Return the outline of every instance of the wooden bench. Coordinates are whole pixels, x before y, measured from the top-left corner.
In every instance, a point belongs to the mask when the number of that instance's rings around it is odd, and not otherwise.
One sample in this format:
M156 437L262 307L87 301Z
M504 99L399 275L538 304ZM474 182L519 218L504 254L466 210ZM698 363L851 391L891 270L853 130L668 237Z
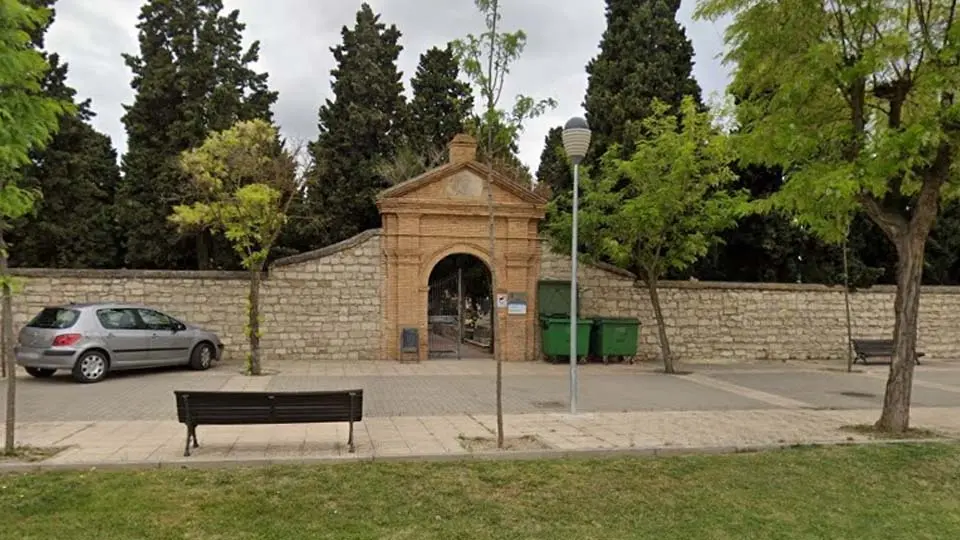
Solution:
M353 423L362 421L362 406L363 390L294 392L230 392L208 391L175 391L178 420L187 426L187 438L184 455L189 457L191 438L195 449L199 446L196 433L197 425L285 424L349 422L348 446L351 453L355 451L353 435Z
M892 359L894 352L893 339L854 339L853 342L854 351L856 356L854 362L860 361L862 364L867 365L870 358L876 358L880 357ZM920 364L919 358L926 354L918 351L915 359L916 365Z

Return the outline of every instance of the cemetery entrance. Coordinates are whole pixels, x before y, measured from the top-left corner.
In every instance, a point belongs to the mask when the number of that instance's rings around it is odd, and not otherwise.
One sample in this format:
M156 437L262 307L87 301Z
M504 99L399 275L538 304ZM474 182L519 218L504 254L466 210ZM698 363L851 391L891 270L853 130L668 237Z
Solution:
M492 356L492 312L491 278L489 269L481 260L471 254L452 254L439 261L431 272L428 288L428 358L480 358Z

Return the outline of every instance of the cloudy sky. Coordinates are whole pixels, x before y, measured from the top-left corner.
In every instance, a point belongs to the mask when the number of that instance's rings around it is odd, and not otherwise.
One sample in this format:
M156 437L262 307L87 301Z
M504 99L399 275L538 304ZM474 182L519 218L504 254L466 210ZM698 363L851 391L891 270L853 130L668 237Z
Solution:
M269 71L271 87L281 93L273 111L286 135L299 141L315 138L318 106L331 94L329 73L334 64L329 48L339 43L341 26L352 25L360 0L224 0L228 9L240 9L241 19L247 24L246 39L261 41L262 51L259 69ZM521 158L535 171L547 130L580 113L587 80L584 66L597 53L599 41L605 26L604 0L509 0L504 3L504 25L507 30L523 28L529 36L525 54L513 69L504 96L521 93L537 97L553 97L559 104L556 110L527 124L521 140ZM70 64L70 81L82 98L91 98L96 112L95 127L110 135L121 154L125 147L125 133L120 120L124 104L132 103L131 74L121 59L121 53L137 53L136 23L142 0L58 0L56 21L47 37L47 48L60 53ZM415 71L419 56L426 49L483 29L483 21L473 6L473 0L372 0L368 1L387 24L396 24L403 34L399 67L407 78ZM678 18L685 27L696 51L694 72L707 98L724 90L728 73L717 58L722 46L722 26L691 19L696 0L684 0Z

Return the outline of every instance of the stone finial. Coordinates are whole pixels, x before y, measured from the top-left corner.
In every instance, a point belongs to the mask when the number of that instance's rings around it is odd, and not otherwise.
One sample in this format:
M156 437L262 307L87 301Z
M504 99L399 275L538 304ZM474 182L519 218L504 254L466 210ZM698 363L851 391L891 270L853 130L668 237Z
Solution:
M469 135L461 133L455 136L449 145L449 160L451 164L456 164L469 162L476 160L477 148L477 141Z

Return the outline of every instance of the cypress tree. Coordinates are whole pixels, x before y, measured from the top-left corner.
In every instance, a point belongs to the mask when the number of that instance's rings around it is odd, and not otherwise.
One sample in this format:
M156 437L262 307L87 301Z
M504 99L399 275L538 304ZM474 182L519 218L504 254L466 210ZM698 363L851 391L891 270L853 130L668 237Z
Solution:
M118 265L118 248L117 231L113 221L113 200L120 174L116 154L109 137L96 131L88 122L94 117L89 100L75 104L76 91L66 83L68 67L57 55L44 52L44 36L56 14L52 12L47 24L34 30L32 38L33 46L45 55L49 68L41 84L41 92L46 96L74 105L76 114L63 114L59 120L59 130L43 150L31 152L31 161L18 172L21 176L19 183L24 188L40 190L42 197L35 202L34 212L16 222L9 236L14 247L10 255L11 265L22 267L70 267L109 268ZM32 0L29 4L36 8L52 8L56 0Z
M464 131L466 122L473 110L474 101L470 85L459 80L460 70L459 63L450 45L443 49L433 47L421 55L416 73L411 80L413 95L409 110L409 121L408 136L411 148L419 154L423 155L444 150L455 135Z
M555 127L550 130L545 138L544 148L541 154L539 167L536 174L537 185L548 187L553 198L572 189L572 169L566 155L562 139L563 127Z
M595 162L613 142L631 147L630 127L651 115L651 102L656 98L678 107L684 95L692 96L699 104L702 92L692 74L694 48L676 18L681 0L606 0L607 27L602 37L599 54L587 64L588 86L585 102L586 116L595 136L588 161Z
M395 157L403 142L407 104L403 92L402 74L397 67L397 59L403 47L398 43L401 34L394 24L387 27L365 2L357 13L354 27L342 27L342 43L331 49L337 65L331 72L334 99L328 99L319 111L319 137L309 148L317 168L307 187L305 203L294 218L296 229L292 242L299 251L315 249L344 239L380 224L379 214L375 206L375 197L388 183L378 172L379 165Z
M126 232L126 265L137 268L208 268L215 258L217 266L236 266L236 258L221 238L216 244L208 232L200 232L193 238L182 238L168 221L173 205L190 198L187 179L176 163L181 152L201 144L209 133L226 129L237 121L272 117L270 108L278 96L267 88L267 74L254 71L251 66L259 57L259 42L244 50L242 42L243 25L236 10L224 15L222 0L150 0L142 7L139 19L139 54L123 56L134 75L132 83L136 96L123 118L128 136L128 149L122 163L124 174L118 198L117 216L120 225Z

